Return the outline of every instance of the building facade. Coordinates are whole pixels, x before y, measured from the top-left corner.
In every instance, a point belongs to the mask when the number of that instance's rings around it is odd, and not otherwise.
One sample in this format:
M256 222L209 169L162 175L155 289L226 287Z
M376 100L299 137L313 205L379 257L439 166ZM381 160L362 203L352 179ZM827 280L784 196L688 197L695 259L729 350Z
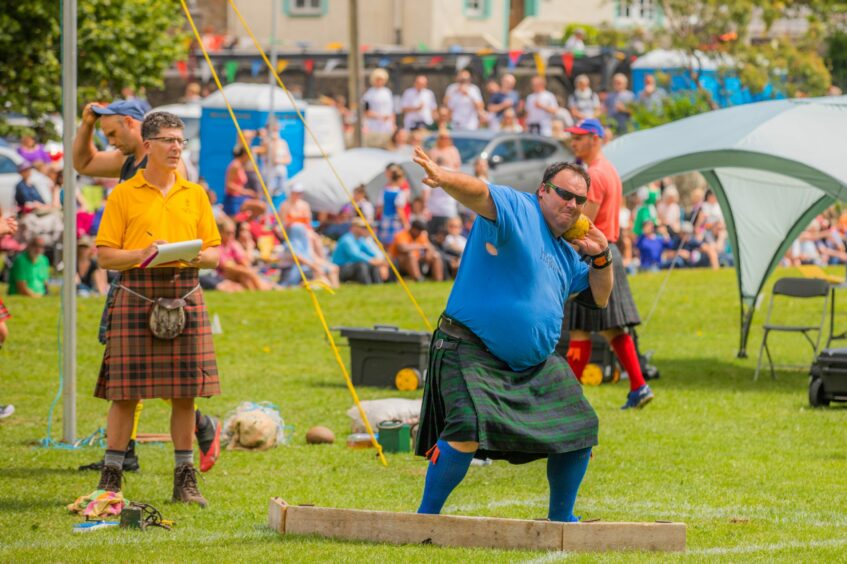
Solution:
M443 50L455 45L470 48L506 48L510 43L510 34L524 22L532 35L532 24L536 22L542 35L559 38L566 25L571 24L630 26L650 27L662 23L657 0L359 0L360 42L368 47L410 49L425 47L432 50ZM271 18L276 17L277 44L280 49L304 48L316 50L348 45L349 0L257 0L243 3L238 8L262 42L270 41ZM235 14L229 13L227 33L242 40L248 37Z

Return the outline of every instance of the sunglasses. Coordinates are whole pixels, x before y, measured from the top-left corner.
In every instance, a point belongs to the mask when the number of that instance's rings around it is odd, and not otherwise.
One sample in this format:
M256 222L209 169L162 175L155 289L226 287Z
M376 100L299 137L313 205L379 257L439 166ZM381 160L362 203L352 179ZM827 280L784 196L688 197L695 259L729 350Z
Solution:
M544 182L543 185L549 189L554 190L563 200L568 201L575 200L577 205L582 205L586 203L587 199L587 195L578 195L571 192L555 185L549 182Z

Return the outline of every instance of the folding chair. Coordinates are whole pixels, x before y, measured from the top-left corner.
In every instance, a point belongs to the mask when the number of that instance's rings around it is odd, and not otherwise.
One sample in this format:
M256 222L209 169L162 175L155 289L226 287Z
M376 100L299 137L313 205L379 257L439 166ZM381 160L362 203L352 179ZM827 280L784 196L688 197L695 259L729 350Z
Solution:
M774 331L801 333L813 348L812 362L816 358L826 317L830 291L830 285L826 280L810 278L788 278L779 279L774 285L766 318L763 328L764 332L758 358L757 366L754 376L754 381L758 379L762 361L762 350L766 353L769 362L772 378L776 378L773 361L767 343L768 335ZM775 300L777 296L802 299L813 298L823 298L821 317L818 325L778 325L770 323ZM809 332L817 332L817 339L813 340L810 336Z

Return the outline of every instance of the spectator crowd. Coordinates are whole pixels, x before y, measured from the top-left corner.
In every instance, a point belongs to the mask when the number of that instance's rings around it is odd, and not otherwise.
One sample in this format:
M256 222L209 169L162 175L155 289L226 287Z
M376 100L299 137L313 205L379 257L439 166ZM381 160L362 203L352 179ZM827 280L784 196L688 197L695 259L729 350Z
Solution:
M440 188L413 188L402 165L387 166L380 191L369 193L364 184L354 188L353 198L364 219L348 204L333 213L313 212L305 196L310 187L289 180L287 170L293 158L276 122L244 136L256 158L272 201L269 205L245 146L235 146L225 175L222 202L201 177L191 178L206 186L222 237L220 266L201 273L202 287L227 292L276 290L302 284L300 271L319 286L334 288L342 283L381 284L396 277L379 246L383 247L401 274L413 281L428 279L438 281L455 277L474 216ZM651 76L638 97L629 90L626 75L614 75L610 92L595 92L587 75L575 77L574 90L565 100L549 91L544 76L532 77L525 97L517 89L515 76L507 74L478 86L468 70L459 71L440 99L429 89L426 75L417 76L412 85L398 96L388 88L389 74L382 68L370 73L370 86L361 98L365 144L396 152L398 162L408 161L415 145L424 145L433 161L453 171L469 164L477 177L488 180L488 162L480 158L465 163L453 140L453 132L481 129L536 133L568 144L567 128L582 119L602 118L609 132L627 132L634 102L660 111L665 93ZM715 193L699 187L681 194L670 178L639 189L620 210L621 237L618 243L629 273L674 267L719 267L734 264L726 225ZM33 136L23 136L18 151L23 160L18 168L20 179L15 189L15 210L2 210L17 217L19 230L0 239L9 293L37 297L47 294L51 272L61 265L63 182L61 169ZM79 177L77 194L77 286L82 295L106 293L112 274L99 268L94 240L114 179ZM786 265L847 263L847 215L831 210L815 219L791 247L782 262ZM353 118L342 96L321 98L339 108L348 128ZM195 83L186 90L186 99L196 103L200 90ZM291 243L288 247L272 211L278 211Z

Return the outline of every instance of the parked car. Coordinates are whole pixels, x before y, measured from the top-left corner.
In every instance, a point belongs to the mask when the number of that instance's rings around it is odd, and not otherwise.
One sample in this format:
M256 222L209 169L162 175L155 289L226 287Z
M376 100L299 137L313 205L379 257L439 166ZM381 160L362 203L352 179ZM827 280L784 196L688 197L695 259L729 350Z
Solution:
M560 143L553 139L535 134L521 133L512 133L484 130L476 131L458 131L450 132L453 142L460 154L462 161L462 171L473 175L473 164L478 157L488 160L490 181L495 184L507 185L526 192L533 192L538 188L545 168L553 162L574 160L573 154ZM427 150L434 145L436 136L432 135L425 140L424 146Z
M14 198L16 184L22 179L17 170L18 165L24 160L13 148L0 146L0 208L4 215L15 213L16 207ZM39 191L46 202L50 202L51 197L51 180L44 175L34 170L31 176L31 181Z

